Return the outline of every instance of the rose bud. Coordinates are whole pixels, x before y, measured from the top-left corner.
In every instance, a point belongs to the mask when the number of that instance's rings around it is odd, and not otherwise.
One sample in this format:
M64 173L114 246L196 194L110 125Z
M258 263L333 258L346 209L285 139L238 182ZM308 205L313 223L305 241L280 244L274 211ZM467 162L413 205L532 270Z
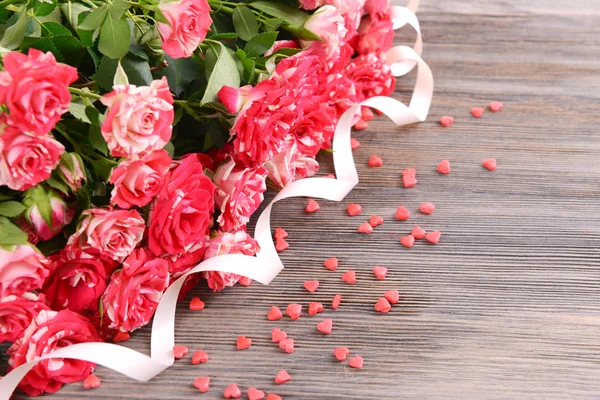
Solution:
M71 222L74 214L74 210L69 209L66 203L54 190L50 189L46 192L41 185L27 191L26 196L23 202L28 208L24 213L24 217L31 226L41 241L47 240L57 235L63 227Z
M87 180L82 159L77 153L64 153L56 170L62 181L70 187L73 192L77 191L82 186L82 182Z

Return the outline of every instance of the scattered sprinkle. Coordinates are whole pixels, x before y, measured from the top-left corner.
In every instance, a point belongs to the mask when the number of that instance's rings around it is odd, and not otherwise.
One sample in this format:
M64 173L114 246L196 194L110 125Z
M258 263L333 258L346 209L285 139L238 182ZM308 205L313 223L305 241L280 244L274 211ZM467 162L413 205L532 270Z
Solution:
M341 302L342 298L342 296L338 294L336 294L333 299L332 302L332 309L337 310Z
M251 347L252 343L251 339L241 335L242 336L238 336L236 344L237 350L242 350L247 349Z
M369 160L368 162L368 166L371 167L379 167L383 166L383 160L378 156L377 155L373 155Z
M282 384L288 382L292 379L290 375L284 370L280 370L275 377L274 381L275 381L276 384Z
M282 228L276 228L275 233L275 235L274 235L276 239L284 239L288 237L288 233Z
M293 303L288 305L286 309L286 313L290 318L292 320L296 320L300 317L302 306L301 304L300 304Z
M483 160L482 165L486 168L491 171L495 171L496 169L496 159L494 158L488 158Z
M315 200L312 199L308 200L305 210L309 213L313 213L319 210L320 208L319 204L315 201Z
M386 291L384 296L388 301L390 304L394 304L398 303L399 299L399 294L398 290L390 290Z
M210 378L208 377L200 377L195 379L193 384L201 393L205 393L209 391Z
M335 256L324 261L324 266L328 269L332 271L333 271L337 270L338 266L338 260Z
M242 393L238 386L232 382L225 390L223 394L226 399L237 399L241 397Z
M416 178L413 176L408 175L404 175L402 178L404 187L406 188L410 188L415 186L418 182Z
M360 147L360 142L354 138L351 138L351 149L354 150L355 150Z
M324 309L324 305L323 307L322 303L316 302L310 302L308 309L308 314L311 316L313 316L323 311Z
M373 232L373 226L368 222L364 222L360 224L357 230L358 232L368 234Z
M399 206L396 211L396 219L399 220L404 221L409 219L410 217L410 212L403 206Z
M193 365L197 365L202 363L206 363L208 361L209 357L207 353L201 350L196 350L193 355L192 358L192 363Z
M322 333L329 335L332 331L332 326L333 322L331 318L327 318L322 321L318 323L317 324L317 330Z
M449 160L442 160L437 166L437 172L441 173L442 174L448 174L451 172Z
M484 109L481 107L475 107L471 109L471 114L476 118L480 118L482 117L484 113Z
M101 384L101 382L99 378L94 374L90 374L84 379L83 384L83 385L85 389L98 388Z
M314 293L317 289L319 286L319 281L317 280L313 280L309 281L305 281L304 284L305 289L311 293Z
M354 125L354 129L357 130L363 130L367 128L368 126L367 122L362 119L361 119Z
M272 340L274 343L278 343L283 340L287 338L287 333L278 328L273 328L271 333L272 339Z
M362 369L364 361L362 357L360 356L356 356L354 357L349 359L348 364L350 367L358 369Z
M118 343L126 341L130 339L130 335L128 332L124 332L118 331L113 337L113 341L114 343Z
M498 101L491 101L489 105L490 110L493 112L498 112L502 110L503 108L503 103Z
M382 266L376 266L374 267L373 268L373 272L375 276L376 276L378 280L384 280L387 274L388 270L388 269Z
M282 318L282 314L281 310L277 307L275 306L271 306L271 307L268 313L267 312L267 317L269 321L274 321L278 320Z
M323 178L326 178L335 179L335 175L331 174L326 174L328 175L324 175Z
M266 398L266 400L282 400L282 398L278 395L273 393L269 393Z
M388 300L384 297L378 299L377 303L374 305L374 309L378 312L382 313L386 313L390 311L391 307L391 306Z
M289 245L286 240L281 238L277 238L276 241L275 245L276 249L277 252L281 252L289 248Z
M189 306L190 310L195 311L199 311L204 309L205 308L205 304L198 296L194 296L191 300Z
M343 273L341 277L342 280L349 284L355 284L356 282L356 275L355 271L351 270Z
M421 204L420 204L419 208L422 213L425 214L429 215L433 213L435 209L435 205L433 203L429 202L425 202Z
M400 238L400 243L404 246L408 248L412 248L414 244L415 239L412 235L408 235Z
M179 359L180 359L186 355L187 355L189 350L188 349L186 346L177 345L173 347L173 354L174 358Z
M257 389L253 387L249 387L247 392L248 398L250 400L260 400L264 399L265 395L265 392Z
M445 127L448 127L454 124L454 118L451 116L442 116L440 119L440 124Z
M294 352L294 340L291 338L286 338L279 341L279 347L287 353L289 354Z
M372 111L369 107L363 106L361 109L362 119L365 121L369 121L373 119L374 117L374 115Z
M427 233L425 238L426 238L427 241L433 244L437 244L438 243L441 236L441 234L439 230L434 230L434 231Z
M242 276L239 280L238 283L239 284L246 287L250 286L253 280L250 278Z
M402 176L409 176L416 177L416 169L414 168L407 168L402 171Z
M336 359L341 362L342 361L346 360L350 353L348 347L338 347L333 350L333 353Z
M347 213L351 216L355 216L361 214L362 210L362 208L359 204L351 203L347 205Z
M384 219L380 216L375 215L371 216L369 223L372 227L376 227L384 223Z

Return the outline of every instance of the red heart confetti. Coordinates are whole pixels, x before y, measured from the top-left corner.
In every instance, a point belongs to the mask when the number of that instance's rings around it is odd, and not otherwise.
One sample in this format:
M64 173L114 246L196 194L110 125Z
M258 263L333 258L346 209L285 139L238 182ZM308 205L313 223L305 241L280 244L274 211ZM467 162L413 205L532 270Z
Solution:
M276 228L274 237L277 239L284 239L288 237L288 233L282 228Z
M483 160L482 165L486 168L491 171L495 171L496 169L496 159L494 158L488 158Z
M377 155L373 155L369 160L368 162L368 166L371 167L379 167L383 166L383 160L378 156Z
M364 222L360 224L357 230L359 231L357 232L368 234L373 232L373 226L368 222Z
M498 101L491 101L489 105L490 110L493 112L498 112L502 110L503 108L503 103Z
M249 387L247 392L248 398L250 400L260 400L264 399L265 395L265 392L257 389L253 387Z
M311 213L313 213L319 210L320 208L319 204L314 200L313 199L309 199L306 206L306 212Z
M251 347L252 343L251 339L244 336L238 336L236 344L236 346L238 350L242 350L247 349Z
M118 343L126 341L130 339L130 335L128 332L124 332L118 331L113 337L113 341L114 343Z
M402 177L406 176L415 177L416 177L416 169L414 168L408 168L402 171Z
M84 388L87 389L93 388L97 388L101 385L101 381L100 380L95 374L90 374L84 379L83 384Z
M412 236L416 239L421 239L425 238L426 232L424 229L417 225L412 230Z
M210 378L208 377L200 377L195 379L193 384L201 393L205 393L209 391Z
M386 313L390 311L391 307L390 302L389 304L388 300L384 297L378 299L377 303L375 304L374 308L377 312Z
M273 328L271 333L272 341L272 342L277 343L278 343L287 338L287 333L278 328Z
M355 271L350 270L343 273L341 277L342 280L349 284L355 284L356 282L356 275Z
M209 357L207 353L201 350L196 350L193 355L192 358L192 363L193 365L197 365L202 363L206 363L208 361Z
M406 175L402 177L403 181L403 184L405 188L410 188L415 186L418 182L416 178L412 176Z
M335 175L331 174L326 174L328 175L324 175L323 178L326 178L335 179Z
M286 309L286 313L290 318L292 320L297 320L301 314L301 310L302 306L299 304L293 303L288 305Z
M282 400L282 398L278 395L273 393L269 393L266 398L266 400Z
M370 217L369 223L372 227L376 227L384 223L384 219L380 216L375 215Z
M173 354L174 358L179 359L183 357L188 354L189 349L185 346L177 345L173 347Z
M223 394L226 399L236 399L240 398L242 394L240 389L239 388L236 384L232 383L225 390Z
M292 379L290 375L284 370L280 370L275 377L274 380L275 383L280 385L281 384L288 382Z
M399 299L399 294L398 290L390 290L386 291L384 296L388 301L390 304L394 304L398 303Z
M414 244L415 240L415 239L412 235L408 235L400 238L400 243L404 246L408 248L412 248Z
M199 297L195 296L191 299L189 306L190 310L195 311L199 311L204 309L205 308L205 304Z
M373 272L376 277L380 280L384 280L387 274L388 270L387 268L380 266L377 266L373 267Z
M426 237L425 237L427 241L433 244L437 244L438 243L441 236L441 235L440 231L436 230L433 231L428 233L427 233Z
M333 353L334 355L337 360L341 362L342 361L346 360L350 353L349 349L346 347L339 347L335 349L334 348Z
M361 214L362 210L362 208L359 204L350 203L347 207L347 213L351 216L355 216Z
M337 310L341 302L342 298L342 296L338 294L336 294L333 299L332 302L332 309Z
M420 204L419 208L422 213L425 214L429 215L433 213L435 209L435 205L433 203L429 202L425 202L421 204Z
M481 107L475 107L471 109L471 114L476 118L481 118L483 115L485 110Z
M451 116L442 116L440 119L440 124L445 127L448 127L454 124L454 118Z
M332 326L333 322L332 319L327 318L322 321L318 323L317 324L317 330L325 334L331 334L332 330Z
M333 257L324 261L324 266L328 269L332 271L335 271L338 267L338 259L334 257Z
M243 277L243 276L239 279L238 283L243 286L247 287L250 286L253 280L247 277Z
M356 356L354 357L349 359L348 364L350 367L358 369L361 369L363 366L364 361L362 357L360 356Z
M323 305L321 303L317 302L310 302L308 309L308 311L309 315L313 316L323 311L324 309Z
M436 171L442 174L450 174L451 170L450 168L450 164L448 160L442 160L437 166Z
M362 130L366 129L368 126L368 124L362 119L361 119L354 125L354 129L359 131Z
M305 281L304 284L304 288L311 293L313 293L318 289L319 285L319 281L317 280L313 280L309 281Z
M362 119L366 121L369 121L373 119L374 117L374 115L372 111L369 107L363 106L362 108L361 106L361 111Z
M396 213L395 215L397 220L399 220L404 221L409 219L410 217L410 212L403 206L399 206L396 211Z
M279 341L279 347L287 353L289 354L294 352L294 342L293 338L286 338Z
M268 313L267 312L267 317L269 321L274 321L278 320L282 318L282 314L281 310L277 307L275 306L271 306L271 307Z
M277 252L281 252L289 248L289 244L284 239L278 238L276 240L275 247Z
M360 147L360 142L354 138L351 138L351 149L354 150L355 150Z

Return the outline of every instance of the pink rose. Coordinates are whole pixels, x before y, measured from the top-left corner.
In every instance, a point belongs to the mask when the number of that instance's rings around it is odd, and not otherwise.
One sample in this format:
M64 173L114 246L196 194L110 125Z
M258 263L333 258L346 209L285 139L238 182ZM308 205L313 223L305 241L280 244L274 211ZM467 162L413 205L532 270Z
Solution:
M239 88L235 88L227 86L222 87L217 94L219 101L225 106L229 113L233 114L237 114L241 110L243 106L246 102L249 95L252 89L252 85L246 85Z
M6 341L13 342L23 335L24 330L28 327L35 316L42 310L49 310L49 307L46 305L44 295L27 292L19 296L13 295L6 296L0 299L0 343Z
M82 214L78 229L69 239L67 245L70 250L82 250L90 252L97 251L102 255L121 262L129 255L142 239L145 228L145 224L144 220L137 210L114 210L110 207L85 210Z
M196 154L190 154L183 159L178 164L168 175L164 186L151 207L148 237L148 247L155 256L177 255L204 247L208 230L211 225L214 211L214 186L211 180L203 173L203 167Z
M63 227L67 225L72 221L74 214L74 210L69 209L65 201L53 190L48 190L47 196L50 198L51 216L52 226L49 226L42 216L40 212L38 204L34 203L23 213L25 218L33 228L38 238L44 241L56 236L61 231ZM38 188L43 191L45 189ZM28 202L26 198L25 203Z
M82 182L87 179L84 169L83 162L80 156L76 153L64 153L57 168L57 172L64 182L70 187L72 191L75 191L82 186Z
M364 8L367 13L371 15L376 14L384 14L388 12L390 8L390 0L366 0Z
M133 158L140 157L154 150L162 149L171 138L172 124L174 120L173 99L165 76L164 77L160 80L154 80L150 86L120 85L113 86L113 91L101 97L101 102L108 107L105 119L101 128L102 134L108 145L112 156Z
M299 7L302 9L309 10L313 10L325 4L324 0L299 0Z
M49 261L38 251L33 247L29 245L14 245L12 246L0 246L0 298L11 295L19 296L23 293L41 288L45 279L49 274Z
M324 74L320 77L319 86L315 94L319 98L326 97L328 104L336 110L336 118L334 118L334 122L349 108L357 102L357 98L356 89L353 82L343 73L332 73L328 74Z
M301 154L297 149L297 144L294 136L287 136L284 148L281 153L264 163L264 167L268 170L268 178L278 187L283 188L289 183L299 179L313 176L318 171L319 165L317 161L312 157Z
M360 36L356 48L359 54L376 53L386 52L392 45L394 37L393 23L390 10L389 12L373 14L363 19L358 30Z
M183 253L172 255L164 255L163 258L168 261L169 265L170 281L174 281L187 272L201 261L204 255L206 248L206 242L201 242L201 243L191 248L187 251ZM208 241L207 236L204 240Z
M20 217L13 221L22 231L28 235L28 242L34 245L38 243L40 239L33 228L23 217Z
M354 84L356 88L358 101L362 101L371 97L378 96L388 96L393 92L396 80L392 74L391 69L385 62L385 54L378 55L370 53L355 58L346 68L346 75Z
M325 143L329 143L333 136L335 128L334 123L337 117L336 110L334 107L328 105L326 101L313 101L306 106L304 110L303 118L297 121L290 130L290 134L296 138L298 151L303 154L310 156L315 157Z
M166 18L168 23L158 23L158 29L162 42L162 47L166 54L173 58L184 58L191 57L200 43L204 40L212 22L210 15L210 7L206 0L181 0L175 1L163 0L158 4L158 8Z
M290 48L298 48L299 46L298 42L294 40L279 40L274 42L270 49L268 50L264 53L264 57L267 57L271 55L281 49Z
M205 259L228 254L243 254L249 256L255 255L259 250L259 245L244 229L233 232L221 232L211 240L205 254ZM203 274L207 280L208 286L216 292L221 290L225 287L232 286L242 277L240 275L218 271L205 271Z
M221 213L217 220L221 227L225 231L230 231L247 224L252 214L256 211L263 200L263 194L266 190L266 185L265 181L267 174L266 169L262 166L255 168L246 168L236 165L235 161L231 159L226 163L220 166L217 170L214 176L215 188L215 202Z
M123 268L112 275L111 280L102 299L103 307L110 321L109 328L119 330L123 332L130 332L147 324L153 315L163 294L169 283L168 264L166 260L154 257L147 249L141 248L134 251L123 263Z
M72 251L64 250L56 256L51 257L52 261L51 273L44 285L43 290L47 297L49 303L55 311L67 308L78 313L82 313L88 310L93 311L98 310L98 301L105 289L107 277L117 265L113 260L100 257L78 250Z
M344 20L336 7L331 5L326 5L321 7L305 22L304 27L310 31L321 37L322 41L311 41L299 40L303 46L310 46L314 53L324 59L329 60L333 58L339 50L347 31L344 24Z
M347 31L346 38L355 34L359 26L364 12L365 0L325 0L325 4L333 5L340 13L344 19Z
M166 150L158 150L144 156L138 160L126 160L121 162L112 172L109 182L115 185L111 193L111 203L125 209L137 206L142 207L146 206L161 190L165 176L168 171L172 161Z
M63 310L59 312L48 310L41 310L24 332L24 335L13 344L8 351L10 355L9 364L9 371L57 349L80 343L101 341L93 325L84 317L69 310ZM29 396L37 396L47 393L55 393L66 383L71 383L83 380L93 371L96 364L80 360L66 359L53 359L41 361L28 372L18 386Z
M63 145L49 136L37 136L31 132L24 132L12 126L0 126L0 185L5 185L14 190L24 191L49 178L54 168L58 165L61 155L65 149Z
M27 55L16 52L11 52L3 56L4 71L0 71L0 104L5 104L10 114L10 124L17 126L20 130L32 132L37 135L46 135L53 129L56 123L67 110L72 96L67 87L78 79L77 69L67 65L57 63L55 57L51 52L43 53L36 49L30 48Z

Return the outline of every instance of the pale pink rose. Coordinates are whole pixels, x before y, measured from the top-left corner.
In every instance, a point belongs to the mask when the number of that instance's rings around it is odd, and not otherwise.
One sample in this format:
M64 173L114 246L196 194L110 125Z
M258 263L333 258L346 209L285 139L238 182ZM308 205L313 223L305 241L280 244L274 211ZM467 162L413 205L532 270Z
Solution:
M57 168L58 174L67 185L74 191L78 190L82 185L82 181L88 180L84 171L83 162L80 156L76 153L70 153L64 153Z
M298 48L299 44L294 40L277 40L279 41L275 41L271 48L264 53L264 56L267 57L271 55L277 51L281 49L288 48Z
M53 190L48 190L48 197L50 197L51 215L52 226L49 226L42 216L39 209L38 205L34 203L24 213L25 218L33 228L38 238L44 241L56 236L61 231L63 227L67 225L72 221L75 211L69 208L64 200Z
M108 107L105 119L101 128L102 134L108 145L112 156L134 158L140 157L149 152L163 148L171 138L172 130L172 124L174 119L173 100L166 78L165 76L160 80L154 80L150 86L120 85L113 86L113 91L103 96L101 102Z
M112 172L109 182L115 185L111 193L111 203L116 205L124 209L128 209L135 206L142 207L146 206L160 191L163 185L165 176L169 170L172 161L166 150L158 150L144 156L138 160L126 160L121 162Z
M364 8L367 13L371 15L381 13L379 14L384 14L388 12L390 8L390 0L366 0Z
M103 307L110 321L109 328L119 330L123 332L130 332L147 324L153 315L163 294L169 283L168 262L164 259L155 257L148 249L141 248L136 250L123 262L123 268L112 275L111 280L102 298Z
M260 248L258 244L243 228L234 232L219 232L216 237L212 238L209 246L206 250L205 259L228 254L243 254L248 256L252 256L256 254ZM208 286L216 292L221 290L225 287L233 286L241 277L240 275L218 271L205 271L203 274L207 280Z
M49 274L50 261L47 258L33 247L29 245L14 245L12 246L0 246L0 298L11 295L19 296L23 293L41 288L46 278Z
M344 24L344 20L337 8L331 5L321 6L305 23L304 27L310 31L321 37L322 41L312 41L300 40L301 44L306 47L308 46L312 49L314 54L326 60L332 59L335 55L339 53L339 49L342 44L347 31Z
M362 101L371 97L378 96L388 96L393 92L396 80L391 71L391 67L385 63L385 54L379 54L369 53L355 58L346 68L346 76L353 82L356 89L358 101Z
M325 0L325 4L332 5L337 8L344 19L347 31L346 38L355 34L360 24L364 12L365 0Z
M54 55L50 52L44 53L36 49L30 48L27 55L17 52L9 52L3 56L4 71L0 71L0 104L5 104L10 114L10 123L22 130L35 133L37 135L45 135L49 133L63 114L67 112L71 97L68 86L78 79L77 69L68 65L57 63Z
M43 294L36 294L29 291L18 296L14 295L5 296L0 299L0 343L6 341L13 342L20 337L36 315L42 310L50 310L46 302Z
M325 4L324 0L301 0L299 1L300 5L300 8L307 10L313 10Z
M221 213L217 220L221 227L225 231L230 231L238 228L248 223L252 214L256 211L263 200L263 194L266 190L266 185L265 181L267 173L264 167L260 166L256 168L246 168L236 165L235 161L231 159L229 161L218 168L213 178L215 185L215 202Z
M49 178L52 172L56 168L65 149L63 145L49 136L38 136L30 132L24 132L12 126L0 127L0 185L5 185L14 190L24 191Z
M219 101L225 106L229 113L233 114L237 114L241 110L243 106L246 102L251 91L252 87L251 85L247 85L237 88L226 86L222 87L217 94Z
M363 19L358 30L359 38L355 49L361 54L386 52L392 45L394 37L393 23L390 10L389 12L373 14Z
M158 23L158 29L162 42L162 47L166 54L173 58L184 58L191 57L198 46L205 38L212 22L210 15L210 7L206 0L183 0L175 1L163 0L158 5L158 7L169 23Z
M75 250L77 249L86 251L89 249L96 250L102 255L121 262L129 255L142 239L145 227L144 220L137 210L113 210L112 207L89 209L82 213L78 229L69 239L67 245L71 249Z
M286 138L285 145L283 151L271 159L265 162L264 166L268 172L268 178L278 187L283 188L289 183L299 179L313 176L318 171L319 165L317 161L312 157L301 154L297 149L297 144L295 138L291 135Z

